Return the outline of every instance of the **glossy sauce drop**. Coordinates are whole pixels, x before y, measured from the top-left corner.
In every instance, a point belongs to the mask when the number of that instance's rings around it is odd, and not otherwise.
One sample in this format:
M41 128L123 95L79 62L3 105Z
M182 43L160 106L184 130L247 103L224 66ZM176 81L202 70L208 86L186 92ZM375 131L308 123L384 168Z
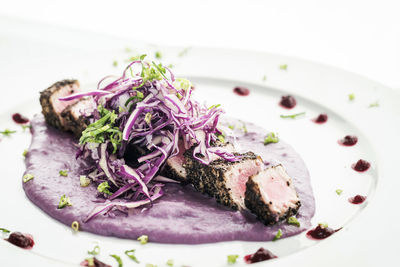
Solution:
M347 146L351 146L355 145L358 141L358 138L355 136L347 135L342 139L338 140L338 142L340 145Z
M356 195L356 196L349 198L348 201L352 204L361 204L365 201L367 197L366 196Z
M360 172L364 172L368 170L369 169L371 164L365 160L361 159L356 162L357 163L352 164L352 168L356 171Z
M26 249L31 249L34 245L34 241L32 236L28 234L24 234L19 232L12 232L6 240L16 246Z
M280 106L282 106L282 107L290 109L296 106L297 103L294 97L290 95L286 95L281 97Z
M258 262L273 259L278 257L271 252L261 247L261 248L257 250L258 251L253 254L247 255L244 258L245 262L249 264Z
M233 90L235 94L242 96L246 96L250 94L250 90L249 89L245 87L238 86L233 89Z
M309 238L315 240L321 240L326 238L330 236L341 229L341 228L335 230L329 227L323 227L320 225L317 226L317 227L313 229L308 231L306 235Z
M321 124L325 123L328 119L328 115L326 114L320 114L317 118L313 119L313 122L320 124Z
M16 113L12 115L12 118L15 123L20 124L25 124L29 122L29 119L25 117L18 113Z

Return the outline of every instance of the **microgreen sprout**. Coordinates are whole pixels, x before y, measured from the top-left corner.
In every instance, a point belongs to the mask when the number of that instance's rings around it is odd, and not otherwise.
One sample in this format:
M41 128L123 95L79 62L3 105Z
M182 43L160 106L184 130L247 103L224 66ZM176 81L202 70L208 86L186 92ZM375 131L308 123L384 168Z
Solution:
M300 223L297 219L296 217L292 216L288 218L287 223L293 225L298 226L296 227L300 227Z
M268 133L264 140L264 145L270 144L271 143L275 143L279 142L279 138L276 133L271 132L269 133Z
M34 175L29 173L28 173L24 175L23 178L23 182L25 183L33 179L34 177Z
M288 67L288 65L287 64L283 64L279 66L280 71L281 70L285 70L286 71Z
M69 197L66 197L66 195L62 195L64 196L61 196L58 206L58 209L61 209L68 206L72 206L72 202L70 201Z
M113 257L117 262L118 264L118 267L123 267L123 264L122 259L117 255L113 254L109 256Z
M139 242L143 245L148 243L148 236L146 235L142 235L136 239L139 241L141 241Z
M141 263L139 261L134 254L135 253L135 249L131 249L133 250L128 250L124 252L125 254L126 255L131 259L137 263Z
M0 135L1 134L5 136L12 136L10 135L16 133L16 131L14 130L5 129L4 131L0 131Z
M64 177L68 176L68 170L60 170L59 173L60 176L64 176Z
M108 195L112 195L112 194L109 190L110 187L107 181L100 183L97 188L97 189L100 193L104 193Z
M299 116L305 115L305 112L300 112L302 113L298 113L290 115L280 115L281 118L289 118L294 119Z
M80 226L78 221L73 221L71 225L71 228L76 232L80 231L79 230L79 228Z
M171 267L174 266L174 262L173 259L168 259L166 263L167 265Z
M239 255L235 254L236 255L229 255L227 256L227 260L228 264L235 264Z
M336 192L337 195L341 195L343 191L342 189L337 189Z
M282 230L280 229L278 229L278 231L276 235L275 236L272 241L275 241L281 238L282 236Z
M348 96L349 101L353 101L355 98L355 94L354 93L350 93Z
M86 187L90 184L91 180L84 175L81 175L80 178L80 186L82 187Z
M11 231L7 229L3 228L0 228L0 231L4 233L10 233Z
M91 255L98 255L100 252L100 248L97 244L93 249L92 251L88 251L87 253Z

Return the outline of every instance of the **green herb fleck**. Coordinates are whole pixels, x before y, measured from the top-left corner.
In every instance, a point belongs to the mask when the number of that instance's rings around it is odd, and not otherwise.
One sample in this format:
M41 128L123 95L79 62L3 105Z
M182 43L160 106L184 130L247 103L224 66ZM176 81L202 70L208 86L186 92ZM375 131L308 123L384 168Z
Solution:
M377 101L373 103L371 103L368 107L370 108L375 107L379 107L379 102Z
M134 254L135 250L136 249L131 249L133 250L128 250L124 252L125 254L126 255L131 259L137 263L141 263L139 261Z
M16 133L16 131L7 129L6 129L4 131L0 131L0 135L1 134L5 136L12 136L10 135Z
M24 150L22 155L24 156L22 157L26 157L28 152L28 150L26 149Z
M272 241L275 241L281 238L282 237L282 233L281 229L278 229L278 231L276 235L275 236Z
M80 186L82 187L86 187L90 184L91 180L84 175L81 175L80 178Z
M300 227L300 223L297 219L296 217L292 216L288 218L287 223L293 225L298 226L296 227Z
M282 70L285 70L286 71L288 67L288 65L287 64L283 64L278 67Z
M100 144L105 142L105 140L110 140L114 148L113 152L114 154L117 150L118 145L120 145L122 141L122 132L119 128L115 126L115 122L118 116L114 111L111 112L103 107L104 106L99 105L98 108L101 118L95 122L89 125L82 133L82 135L79 141L80 145L88 143L98 143Z
M171 69L172 68L174 68L174 65L172 64L168 64L167 67Z
M228 264L235 264L239 255L235 254L236 255L229 255L227 256L227 260Z
M92 258L88 258L86 259L87 261L88 267L95 267L94 258L93 256Z
M233 125L228 125L228 129L229 128L232 130L234 130L235 126Z
M146 264L146 266L144 267L157 267L157 265L150 264Z
M191 48L192 47L188 47L184 48L181 52L178 53L178 57L182 57L186 55Z
M322 228L328 228L328 224L326 223L319 223L318 225Z
M275 143L279 142L279 138L276 133L270 132L272 133L268 133L264 140L264 145L270 144L271 143Z
M23 178L23 182L25 183L33 179L34 177L34 175L28 173L24 175Z
M59 173L60 176L64 176L64 177L68 176L68 170L60 170Z
M341 195L343 191L342 189L337 189L336 192L337 195Z
M60 199L59 206L58 204L58 209L61 209L67 206L72 206L72 202L70 201L69 197L66 197L66 195L63 195Z
M136 239L139 241L141 241L139 242L143 245L148 243L148 236L146 235L142 235Z
M73 221L71 225L71 228L76 232L80 231L79 230L79 228L80 226L78 221Z
M173 259L168 259L166 263L167 265L172 267L173 265L174 267L174 263Z
M113 66L116 67L118 66L118 61L116 60L113 61Z
M265 74L262 79L262 81L266 81L267 80L267 76Z
M91 255L98 255L100 252L100 248L97 244L93 249L92 251L88 251L87 253Z
M217 105L213 105L208 108L208 110L210 110L214 108L217 108L221 106L221 104L215 104Z
M173 84L176 89L186 91L192 87L193 86L191 82L189 80L182 78L177 78L174 82Z
M245 123L242 122L243 124L241 128L240 128L246 135L248 132L248 131Z
M146 112L145 118L146 119L144 119L147 124L150 125L151 121L152 115L149 111L147 114Z
M0 231L4 233L10 233L11 231L4 228L0 228Z
M162 53L160 51L156 51L155 54L156 59L161 59L162 57Z
M108 195L112 195L112 194L109 190L110 187L107 181L100 183L97 188L98 191L102 193L104 193Z
M113 257L117 262L118 263L118 267L122 267L123 265L122 259L117 255L113 254L109 256Z
M28 124L29 125L21 125L21 127L23 130L24 132L27 128L28 129L32 128L32 126Z
M289 118L294 119L299 116L305 115L305 112L300 112L302 113L298 113L290 115L280 115L281 118Z
M355 98L355 94L353 93L351 93L348 95L349 101L353 101Z

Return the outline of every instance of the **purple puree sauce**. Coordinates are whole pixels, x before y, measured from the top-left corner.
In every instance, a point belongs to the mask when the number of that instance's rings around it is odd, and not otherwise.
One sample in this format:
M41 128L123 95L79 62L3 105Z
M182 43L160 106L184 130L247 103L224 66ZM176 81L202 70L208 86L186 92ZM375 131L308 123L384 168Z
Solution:
M68 134L46 126L42 115L36 115L32 121L32 142L26 158L26 173L34 174L35 178L23 184L25 192L29 199L52 217L69 226L74 221L79 221L81 230L103 235L135 239L142 234L149 235L149 242L192 244L237 240L256 241L265 241L272 240L280 227L286 237L294 235L304 231L311 226L310 221L315 211L315 204L308 171L302 159L290 146L282 141L267 146L263 145L264 136L266 131L251 124L246 124L249 133L244 136L243 131L236 127L235 131L239 136L240 143L236 145L237 149L245 151L250 150L262 156L264 160L272 165L282 163L293 180L302 204L297 217L302 227L298 227L284 223L273 226L266 226L257 220L255 216L248 212L235 212L219 204L213 199L194 191L190 185L168 184L164 187L166 194L159 200L155 201L152 207L141 208L129 211L129 217L121 213L114 217L104 216L99 216L86 223L82 222L95 206L97 190L95 186L81 187L79 177L83 172L84 162L75 160L76 148L76 141ZM70 199L74 206L57 209L60 198L64 194ZM68 170L68 177L60 177L59 173L61 169ZM242 125L244 124L233 119L229 124ZM254 137L256 141L251 141ZM286 152L286 156L281 155Z

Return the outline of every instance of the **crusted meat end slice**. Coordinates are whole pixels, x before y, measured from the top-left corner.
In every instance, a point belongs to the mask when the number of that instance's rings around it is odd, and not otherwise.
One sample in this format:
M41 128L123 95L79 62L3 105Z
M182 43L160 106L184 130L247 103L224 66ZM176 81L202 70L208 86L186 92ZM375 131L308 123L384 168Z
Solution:
M203 164L192 157L191 153L185 153L186 163L186 168L188 172L188 178L197 191L207 194L215 198L218 202L235 210L245 208L244 201L244 195L248 178L262 170L263 164L262 159L252 152L248 152L243 154L235 154L242 157L240 160L235 162L228 162L222 159L218 159L212 162L208 165Z
M42 112L48 124L60 129L64 130L64 120L60 114L69 106L77 102L79 100L65 101L60 101L59 98L67 96L81 91L79 83L77 80L63 80L55 83L51 86L40 93L40 101L42 108Z
M278 165L264 170L250 177L246 183L245 200L245 206L260 219L266 224L272 224L296 214L301 205L301 204L291 178L289 176L282 165Z

